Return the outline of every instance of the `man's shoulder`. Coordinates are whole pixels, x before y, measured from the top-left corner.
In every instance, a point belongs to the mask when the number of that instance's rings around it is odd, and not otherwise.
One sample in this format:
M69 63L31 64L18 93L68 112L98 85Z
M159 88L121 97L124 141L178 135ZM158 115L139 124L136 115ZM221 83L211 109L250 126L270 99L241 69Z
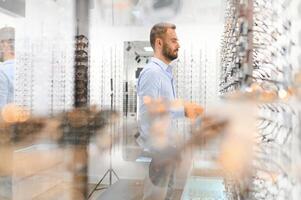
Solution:
M154 65L149 63L145 65L141 73L143 74L141 75L146 74L155 74L153 75L158 74L160 73L160 69Z
M4 72L12 70L14 66L14 62L10 61L11 62L4 62L0 64L0 71L3 71Z

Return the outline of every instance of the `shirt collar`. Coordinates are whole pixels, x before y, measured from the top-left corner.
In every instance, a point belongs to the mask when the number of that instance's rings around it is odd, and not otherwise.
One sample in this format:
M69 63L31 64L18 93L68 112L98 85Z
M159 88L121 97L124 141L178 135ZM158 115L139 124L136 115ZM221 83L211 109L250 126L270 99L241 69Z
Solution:
M13 60L7 60L2 63L3 65L10 64L14 64L15 61Z
M157 64L163 69L168 72L172 72L171 71L172 66L170 65L168 65L161 60L157 58L153 57L152 56L151 61L156 63Z

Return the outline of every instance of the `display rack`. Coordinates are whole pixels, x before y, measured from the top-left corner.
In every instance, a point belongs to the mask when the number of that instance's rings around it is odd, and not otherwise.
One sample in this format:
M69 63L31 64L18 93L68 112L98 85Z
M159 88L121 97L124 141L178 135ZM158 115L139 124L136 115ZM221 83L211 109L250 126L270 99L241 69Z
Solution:
M258 105L257 128L258 136L255 137L254 157L251 168L252 174L247 183L242 184L243 181L231 180L231 175L225 177L227 193L230 199L296 199L296 194L300 194L299 186L300 182L293 176L297 174L294 169L300 156L298 149L299 142L293 141L293 138L300 140L297 136L299 133L300 119L299 112L300 106L292 100L294 95L296 98L298 94L293 92L296 85L293 79L296 66L293 66L292 60L292 54L295 42L292 32L292 28L294 22L291 18L294 7L295 1L276 0L278 1L266 0L244 1L228 0L227 4L225 22L225 30L222 43L221 60L221 69L220 94L224 97L234 97L230 94L240 94L235 97L242 99L253 99Z

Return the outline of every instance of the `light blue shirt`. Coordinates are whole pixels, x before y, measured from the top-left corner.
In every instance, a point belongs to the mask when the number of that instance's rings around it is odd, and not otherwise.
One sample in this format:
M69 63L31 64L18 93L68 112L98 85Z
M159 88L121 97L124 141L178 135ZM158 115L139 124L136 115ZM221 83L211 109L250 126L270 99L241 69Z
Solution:
M171 101L176 99L175 85L172 72L172 66L166 64L162 61L158 59L153 57L150 61L144 68L140 74L138 80L137 89L137 93L139 100L138 109L139 107L138 118L138 127L140 135L144 141L148 140L149 134L150 123L147 117L147 108L143 101L143 97L148 96L154 99L162 98L168 101ZM183 118L184 116L184 106L175 110L170 110L170 115L172 119Z
M7 104L13 102L14 98L14 72L15 64L14 60L8 60L0 64L0 109Z

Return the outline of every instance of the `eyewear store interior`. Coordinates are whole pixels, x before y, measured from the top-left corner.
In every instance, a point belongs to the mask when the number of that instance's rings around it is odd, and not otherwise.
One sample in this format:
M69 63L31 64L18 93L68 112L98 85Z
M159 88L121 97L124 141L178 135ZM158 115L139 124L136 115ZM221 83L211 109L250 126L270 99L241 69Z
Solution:
M0 98L1 107L0 128L0 199L33 200L140 200L144 199L161 200L169 199L194 200L200 199L233 200L245 199L256 200L299 200L301 193L301 139L300 135L301 119L301 89L301 1L295 0L93 0L1 0L0 5ZM157 150L150 150L142 147L139 142L140 134L137 121L139 111L138 78L144 67L153 60L154 53L149 41L151 28L154 24L166 21L174 23L180 46L178 57L171 63L175 90L178 101L168 101L161 99L144 99L147 106L151 138ZM204 109L201 115L193 119L183 118L175 120L170 116L174 105L181 106L183 101L196 103ZM171 133L176 144L171 147L165 133ZM174 128L170 131L167 124L171 124Z

